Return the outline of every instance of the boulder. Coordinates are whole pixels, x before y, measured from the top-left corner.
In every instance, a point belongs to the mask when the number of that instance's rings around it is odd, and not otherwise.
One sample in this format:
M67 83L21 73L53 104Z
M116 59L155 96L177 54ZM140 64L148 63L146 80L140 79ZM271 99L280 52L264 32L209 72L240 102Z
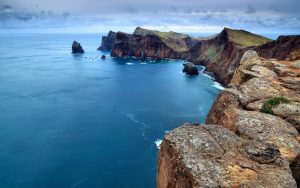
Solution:
M72 48L72 53L84 53L84 51L80 43L76 41L73 41Z
M300 69L300 60L295 61L293 64L292 62L292 67L298 69Z
M300 152L300 145L296 138L298 135L298 131L289 123L279 117L254 111L252 112L239 109L235 111L235 117L236 117L234 125L235 125L235 132L239 135L241 135L249 139L256 140L266 143L271 143L275 145L279 148L281 155L286 159L292 161Z
M198 71L197 67L195 67L193 63L187 63L183 64L184 68L183 68L182 72L188 75L199 75L199 71Z
M285 187L289 188L296 187L296 183L288 166L290 164L281 157L278 149L275 145L252 140L244 140L229 130L216 125L203 125L193 126L188 123L166 134L162 143L158 156L157 188L163 188L176 187L181 188L216 187Z
M106 60L106 56L104 55L102 55L101 58L102 60Z
M248 61L255 58L258 58L258 55L256 51L252 50L249 50L245 52L241 59L240 64L241 64L246 61Z

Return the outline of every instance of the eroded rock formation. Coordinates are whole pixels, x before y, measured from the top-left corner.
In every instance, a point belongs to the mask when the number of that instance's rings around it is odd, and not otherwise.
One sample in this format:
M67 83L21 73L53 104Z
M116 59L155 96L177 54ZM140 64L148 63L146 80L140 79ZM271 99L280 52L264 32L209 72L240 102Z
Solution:
M187 56L187 60L192 62L206 66L206 70L213 72L217 80L221 83L225 85L229 84L230 81L235 70L239 65L242 56L246 50L265 43L270 41L270 40L261 36L242 30L235 30L227 28L224 28L222 32L214 37L206 40L202 40L191 48Z
M190 63L187 63L183 64L183 68L184 67L182 71L184 73L188 75L199 75L199 73L198 69L194 64L189 62Z
M102 36L101 46L97 49L100 50L105 51L109 51L111 50L113 45L115 41L116 36L116 32L110 31L109 32L107 36Z
M164 58L181 59L185 59L186 55L188 51L198 40L186 35L173 32L163 32L151 30L141 29L143 28L137 27L133 34L128 34L120 32L116 33L116 39L111 52L111 56L116 57L127 57L132 56L140 58L148 58L157 59Z
M295 60L300 59L300 35L291 35L289 36L281 36L277 38L277 40L272 41L257 47L255 49L259 54L261 57L268 58L275 58L281 60L288 60L292 61Z
M162 32L153 30L149 30L137 27L132 35L121 32L115 33L110 31L107 37L103 37L101 49L106 50L111 50L111 56L116 57L129 57L131 56L143 59L147 58L158 59L164 58L179 59L184 59L194 63L206 66L206 70L213 73L217 81L227 86L230 82L235 70L238 66L243 55L247 50L253 49L257 51L260 56L267 58L276 58L280 60L295 60L300 58L300 36L282 36L272 42L270 39L242 30L237 30L226 28L219 34L206 38L194 38L187 35L173 32Z
M72 48L72 53L84 53L84 51L80 43L76 41L73 41Z
M234 72L228 88L221 92L216 99L206 119L206 125L193 125L187 124L168 133L162 143L158 158L157 186L161 188L170 187L297 187L296 182L300 183L300 151L299 134L300 128L299 124L300 114L300 81L297 70L292 67L293 62L289 63L273 59L266 59L259 57L255 51L247 51L241 58L240 65Z
M287 188L296 187L296 183L288 166L289 164L286 160L281 157L278 149L275 145L254 140L247 140L240 137L228 130L217 125L196 125L186 124L170 132L166 135L159 151L158 164L157 188L167 188L217 187L270 187Z

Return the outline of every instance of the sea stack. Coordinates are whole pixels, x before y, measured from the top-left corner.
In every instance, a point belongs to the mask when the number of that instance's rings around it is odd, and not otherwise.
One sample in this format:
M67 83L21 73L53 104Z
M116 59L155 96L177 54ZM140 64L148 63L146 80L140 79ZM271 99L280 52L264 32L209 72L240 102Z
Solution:
M81 54L85 52L84 51L80 43L76 41L74 41L72 45L72 53L76 53L74 54L79 53Z
M188 75L199 75L199 73L197 67L195 67L193 63L189 62L191 63L187 63L183 64L184 68L182 71L183 72Z

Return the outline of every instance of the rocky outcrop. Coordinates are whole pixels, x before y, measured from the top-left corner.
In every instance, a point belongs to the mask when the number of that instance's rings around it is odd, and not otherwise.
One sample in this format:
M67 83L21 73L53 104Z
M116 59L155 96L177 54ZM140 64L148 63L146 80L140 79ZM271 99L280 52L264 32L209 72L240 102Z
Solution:
M116 33L116 39L111 52L111 56L116 57L128 57L132 56L144 59L145 58L159 59L162 58L181 59L185 59L187 53L191 46L192 46L196 43L197 39L194 39L187 35L177 33L173 32L161 32L152 30L148 30L137 27L133 34L128 34L120 32Z
M186 63L182 65L184 66L182 67L184 67L182 71L184 73L188 75L199 75L199 72L197 68L193 63Z
M280 60L292 60L299 59L300 55L299 49L300 43L300 36L282 36L272 42L270 39L242 30L237 30L226 28L219 34L208 38L194 38L187 35L173 32L162 32L153 30L149 30L137 27L132 35L120 32L112 35L114 37L104 37L102 44L107 44L108 48L105 49L111 49L111 56L116 57L128 57L133 56L143 60L146 58L159 59L163 58L180 59L184 59L195 64L198 64L206 66L206 70L214 74L217 81L226 86L229 84L236 68L237 68L244 53L248 50L252 49L257 51L260 56L267 58L276 58ZM278 71L280 71L281 67L277 67Z
M72 53L84 53L84 51L80 43L76 41L73 41L72 48Z
M111 51L112 48L116 38L116 32L110 31L109 32L107 36L102 36L101 46L97 49L99 50L106 51Z
M255 51L246 51L233 75L228 88L221 92L216 99L206 119L206 125L185 125L170 132L166 135L162 143L158 158L157 186L161 188L168 187L295 187L300 181L299 173L300 155L299 131L300 103L300 90L297 85L299 78L296 70L278 60L261 58Z
M261 57L268 58L275 58L279 60L291 60L291 61L295 60L300 59L300 35L292 35L288 36L281 36L277 38L277 40L272 41L257 47L255 49Z
M196 64L200 64L206 66L206 70L207 70L213 73L218 81L224 85L228 85L232 77L235 70L239 65L241 58L245 51L254 47L265 43L271 40L263 37L243 30L235 30L227 28L224 28L222 32L216 36L207 40L203 40L191 48L187 56L187 60L192 62Z
M275 145L254 140L243 139L227 129L221 127L217 125L196 125L186 124L168 133L163 140L158 158L157 188L169 188L176 187L180 188L205 187L276 187L280 188L285 187L289 188L296 187L296 183L289 168L289 164L286 160L282 158L278 149Z

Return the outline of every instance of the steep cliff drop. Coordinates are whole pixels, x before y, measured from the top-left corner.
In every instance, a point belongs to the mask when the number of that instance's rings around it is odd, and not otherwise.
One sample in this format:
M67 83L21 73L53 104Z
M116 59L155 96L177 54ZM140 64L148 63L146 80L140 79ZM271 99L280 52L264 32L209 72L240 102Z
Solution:
M138 27L137 27L133 34L127 34L119 31L116 35L116 39L111 52L111 56L116 57L130 57L132 56L144 59L145 58L159 59L162 58L181 59L185 59L189 49L200 40L191 37L187 35L173 32L163 32L152 30L148 30Z
M261 36L242 30L237 30L226 28L224 28L222 32L214 37L202 40L190 49L187 56L187 60L192 62L206 66L206 69L215 74L216 80L224 85L228 85L235 70L239 65L240 60L245 51L259 45L267 43L271 40Z
M267 58L277 58L280 60L293 60L300 59L300 36L282 36L272 42L270 39L242 30L236 30L227 28L223 28L222 32L214 36L206 38L195 38L188 35L172 32L163 32L145 29L137 27L133 33L134 34L129 34L121 32L114 33L110 31L107 37L103 37L101 47L102 49L111 50L111 56L116 57L136 57L144 60L145 58L158 59L162 58L181 59L198 64L206 66L206 70L213 73L217 81L226 86L229 84L236 68L239 66L239 63L245 51L252 49L256 50L260 56Z
M275 58L281 60L286 60L291 61L295 60L300 59L300 35L292 35L288 36L281 36L276 39L277 40L272 41L260 46L259 46L254 49L258 52L259 56L266 58Z
M215 73L216 80L225 85L229 83L234 71L238 66L241 57L246 50L271 41L270 39L242 30L235 30L226 28L218 35L208 38L196 38L183 34L172 32L162 32L153 30L149 30L137 27L132 35L120 32L117 33L115 43L112 45L111 56L116 57L127 57L134 56L142 59L147 58L158 59L162 58L183 59L198 64L205 65L208 71Z
M206 119L206 125L196 125L186 124L168 133L162 142L158 157L157 188L173 187L297 187L295 179L299 182L299 163L300 146L299 142L300 118L300 85L299 70L274 59L266 59L259 57L255 51L247 51L241 59L240 65L236 70L230 82L230 86L218 95Z
M107 36L102 36L101 46L97 49L99 50L106 51L111 51L113 45L115 41L116 36L116 32L110 31L109 32Z

